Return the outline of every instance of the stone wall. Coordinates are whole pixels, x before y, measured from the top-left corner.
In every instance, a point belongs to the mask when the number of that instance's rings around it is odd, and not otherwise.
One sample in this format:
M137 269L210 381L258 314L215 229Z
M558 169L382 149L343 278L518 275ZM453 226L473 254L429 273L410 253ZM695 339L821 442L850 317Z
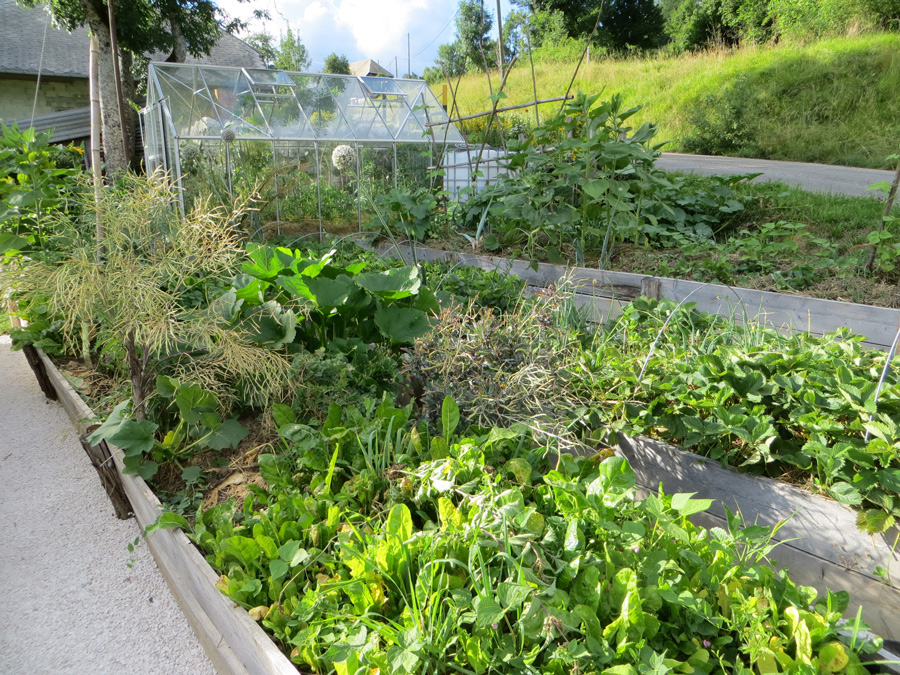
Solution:
M89 90L87 80L60 81L41 81L35 114L39 115L89 106ZM16 79L0 79L0 119L7 122L31 116L34 100L36 80Z

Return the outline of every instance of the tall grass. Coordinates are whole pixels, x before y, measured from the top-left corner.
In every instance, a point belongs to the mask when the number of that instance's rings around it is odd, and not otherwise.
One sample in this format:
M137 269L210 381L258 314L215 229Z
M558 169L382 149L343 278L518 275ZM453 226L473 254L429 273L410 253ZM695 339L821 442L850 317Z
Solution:
M732 50L723 49L672 57L593 60L582 67L573 87L591 94L604 88L608 93L621 92L627 106L644 105L643 110L633 119L636 127L647 120L659 124L659 141L672 141L666 149L883 168L890 168L884 159L895 151L900 132L900 34L872 33L858 36L834 38L809 44L788 44L771 47L750 46ZM535 64L538 98L546 98L564 94L576 63L545 59ZM462 80L456 99L463 115L491 108L487 82L483 75L469 75ZM508 80L504 104L524 103L534 99L528 59L521 59ZM533 124L534 110L522 110L506 114ZM558 109L559 104L542 104L541 118Z

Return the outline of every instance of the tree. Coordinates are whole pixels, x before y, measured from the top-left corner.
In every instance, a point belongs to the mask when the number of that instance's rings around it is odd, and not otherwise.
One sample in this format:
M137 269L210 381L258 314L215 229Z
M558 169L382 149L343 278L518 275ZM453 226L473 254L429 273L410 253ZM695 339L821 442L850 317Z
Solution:
M602 9L601 21L602 29L599 33L599 42L614 51L621 51L627 48L651 49L659 46L664 40L664 20L659 7L654 0L607 0Z
M275 67L279 69L291 71L305 71L309 68L311 61L308 51L301 39L299 31L293 32L288 25L286 34L282 34L278 49L278 54L275 60Z
M438 51L438 58L439 70L441 74L439 79L444 79L444 70L449 77L459 77L467 72L465 55L460 51L458 43L440 45Z
M130 76L133 56L158 51L170 54L173 61L183 61L189 53L194 55L207 54L218 39L220 28L235 30L243 26L241 22L232 20L210 0L117 0L114 6L116 36L121 56L120 63L121 83L126 92L134 91L134 82ZM120 124L117 85L113 56L108 7L104 0L50 0L50 10L56 23L67 30L87 25L99 43L99 84L104 151L108 173L114 174L127 169L132 145L124 141L131 136ZM40 0L18 0L23 6L34 7L44 3Z
M274 41L274 37L270 34L265 32L260 32L245 38L245 42L258 51L262 56L267 68L273 68L278 55L278 48Z
M496 66L496 42L489 37L493 24L493 17L478 0L461 0L456 21L456 49L465 62L466 71L474 68L482 72Z
M326 57L323 72L325 73L350 75L349 63L348 58L344 55L339 55L335 53L331 53Z

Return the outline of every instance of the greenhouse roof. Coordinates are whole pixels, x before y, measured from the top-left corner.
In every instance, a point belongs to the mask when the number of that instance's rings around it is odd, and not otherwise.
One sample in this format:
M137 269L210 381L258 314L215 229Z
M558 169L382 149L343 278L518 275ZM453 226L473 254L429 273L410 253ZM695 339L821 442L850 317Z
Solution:
M287 71L162 63L150 63L148 109L159 106L164 113L166 125L177 139L220 140L224 131L231 129L236 140L396 142L434 142L453 145L465 142L425 82L418 80L291 72Z

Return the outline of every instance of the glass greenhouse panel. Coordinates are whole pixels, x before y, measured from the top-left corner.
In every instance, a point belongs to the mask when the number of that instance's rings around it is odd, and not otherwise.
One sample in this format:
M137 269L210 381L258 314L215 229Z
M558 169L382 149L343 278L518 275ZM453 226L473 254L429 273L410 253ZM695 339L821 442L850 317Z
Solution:
M164 170L175 178L183 208L189 209L200 199L224 206L249 195L254 207L242 225L251 237L322 235L326 222L331 231L341 234L380 222L376 204L379 197L395 190L440 188L428 171L450 147L465 141L424 81L259 69L160 63L151 63L148 72L148 104L141 114L147 171Z
M370 142L390 141L453 144L463 143L464 139L449 119L424 81L325 74L292 73L286 71L159 63L149 65L149 91L148 111L158 103L172 119L174 134L179 138L220 138L229 129L236 138L279 140L316 140Z

